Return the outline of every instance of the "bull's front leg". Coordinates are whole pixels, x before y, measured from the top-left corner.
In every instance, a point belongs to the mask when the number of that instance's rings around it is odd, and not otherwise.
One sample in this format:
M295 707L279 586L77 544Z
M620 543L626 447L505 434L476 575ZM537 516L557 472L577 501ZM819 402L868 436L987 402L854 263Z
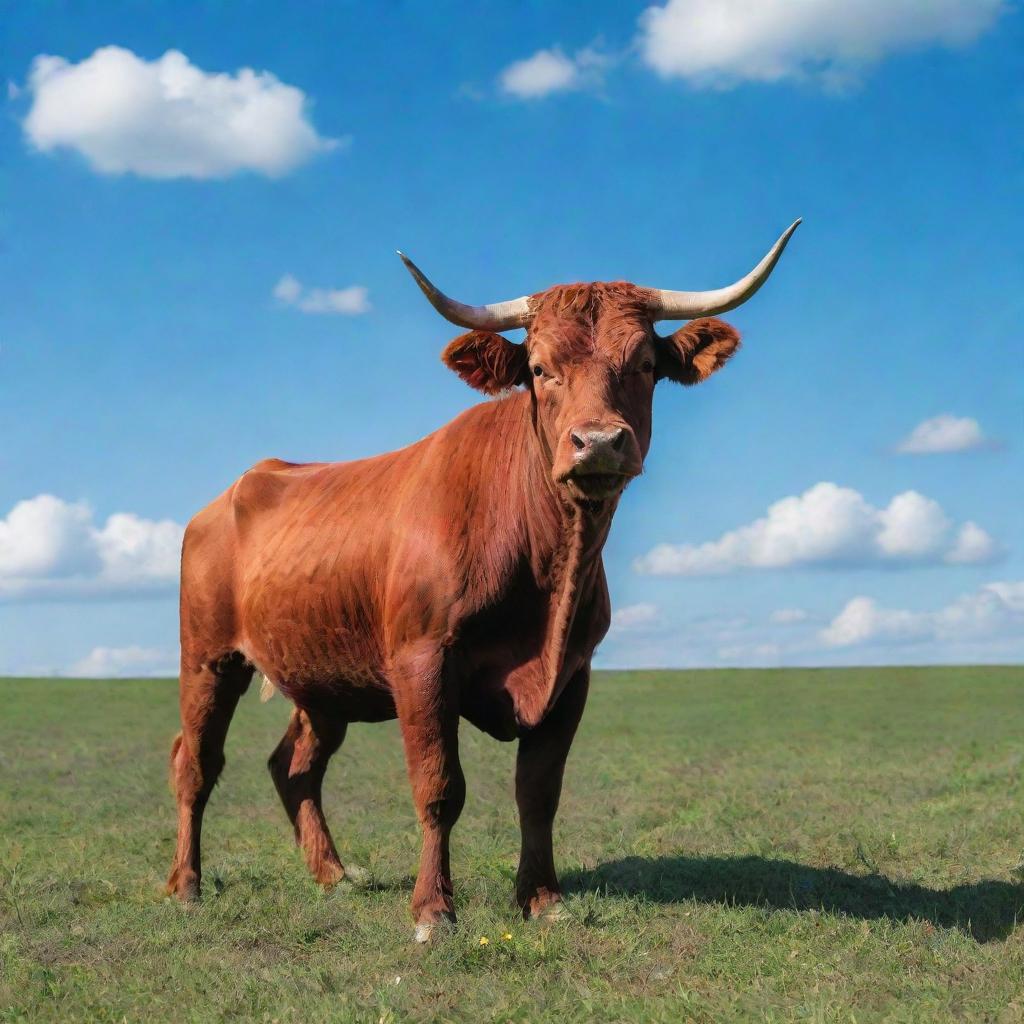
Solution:
M554 865L553 848L553 824L559 802L565 763L585 705L589 684L589 665L574 675L547 716L535 727L522 735L519 741L516 771L516 797L519 811L521 832L521 851L516 883L517 902L526 918L556 917L562 897Z
M449 844L450 834L463 808L465 797L465 782L458 755L458 704L456 688L445 676L442 651L421 649L407 653L401 660L394 679L396 702L415 807L422 828L423 842L419 869L411 904L417 942L429 942L438 926L456 922L450 867Z
M516 874L516 901L522 909L523 918L548 918L557 914L562 895L555 869L555 857L552 845L552 831L562 789L562 777L572 740L587 702L587 691L590 685L590 666L573 675L548 714L540 724L520 736L515 772L515 798L519 808L519 826L522 838L519 854L519 869Z

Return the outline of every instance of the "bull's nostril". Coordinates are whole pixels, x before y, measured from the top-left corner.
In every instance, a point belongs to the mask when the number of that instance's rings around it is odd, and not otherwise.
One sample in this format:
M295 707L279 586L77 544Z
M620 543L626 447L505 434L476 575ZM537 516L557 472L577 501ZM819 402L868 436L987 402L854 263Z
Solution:
M614 434L612 438L612 447L617 451L621 451L626 439L626 434L625 429L620 427Z
M570 433L570 438L573 445L577 450L583 450L586 446L586 440L574 431L570 432Z

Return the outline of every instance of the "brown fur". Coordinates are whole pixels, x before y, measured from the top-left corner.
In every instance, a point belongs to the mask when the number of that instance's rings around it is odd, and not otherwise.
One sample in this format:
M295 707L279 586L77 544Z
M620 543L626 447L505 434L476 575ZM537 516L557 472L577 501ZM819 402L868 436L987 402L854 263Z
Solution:
M610 623L610 609L601 553L623 485L640 471L650 440L651 398L658 377L694 384L725 363L739 337L721 321L697 321L666 340L656 337L646 311L647 292L626 283L560 286L533 297L535 316L523 346L480 330L460 336L445 349L444 361L471 385L491 395L525 382L525 389L472 408L431 435L397 452L354 462L297 465L271 459L257 464L190 522L184 539L181 588L181 731L172 748L171 767L179 814L178 844L168 886L186 900L199 896L200 836L204 806L222 768L224 739L235 707L257 667L296 707L284 737L268 761L272 776L313 876L327 885L345 876L321 809L322 777L350 722L398 718L424 846L411 909L420 925L455 916L449 862L449 836L464 803L465 783L457 754L460 717L502 740L520 739L515 788L523 838L516 896L525 914L537 915L560 899L550 840L564 763L585 702L591 656Z
M735 354L740 345L739 335L731 326L715 318L704 318L687 323L665 341L674 350L669 357L660 361L659 368L664 376L684 385L691 386L705 380Z
M442 355L442 361L472 387L487 394L497 394L526 382L526 359L524 346L514 344L498 334L484 331L472 331L454 339L445 349Z

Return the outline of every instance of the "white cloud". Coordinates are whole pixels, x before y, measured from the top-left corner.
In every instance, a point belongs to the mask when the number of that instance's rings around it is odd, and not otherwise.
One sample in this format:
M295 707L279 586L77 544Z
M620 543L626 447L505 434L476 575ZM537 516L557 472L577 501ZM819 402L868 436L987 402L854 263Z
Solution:
M141 678L174 676L178 675L177 658L174 653L157 648L147 648L139 646L113 647L98 646L92 649L89 654L75 662L67 671L68 676L87 678Z
M1000 554L999 547L989 535L972 521L967 521L958 531L954 545L945 556L945 561L951 564L977 564L995 561Z
M781 663L785 652L783 647L779 644L771 642L759 643L735 644L722 647L715 652L715 657L718 662L731 665L746 665L762 667L768 667L777 665Z
M687 604L685 599L663 608L639 629L613 629L597 654L598 667L637 668L745 666L749 667L887 664L1018 663L1024 656L1024 581L990 582L934 610L917 611L886 607L874 599L860 595L847 602L824 627L817 624L816 616L801 609L783 608L767 616L711 612L689 617L676 614ZM742 601L742 593L733 593L731 601Z
M992 582L936 611L916 611L884 608L871 598L863 596L853 598L818 636L827 647L845 647L884 643L899 644L928 642L966 644L1004 639L1018 639L1024 632L1024 581Z
M654 604L646 603L640 603L613 610L610 630L617 632L621 632L641 629L655 624L658 620L658 608Z
M92 518L89 509L84 504L68 504L53 496L45 494L16 504L5 519L0 520L0 580L16 578L32 578L49 575L70 575L97 571L101 565L92 540Z
M368 312L371 308L366 287L355 285L340 289L320 288L305 288L292 274L284 274L273 289L273 296L281 303L296 308L304 313L325 314L357 315Z
M147 520L130 513L114 513L101 525L96 523L91 510L85 503L69 503L51 495L44 494L17 503L0 523L0 599L110 596L151 591L172 591L177 584L183 527L170 520Z
M170 520L147 520L130 513L117 513L110 516L103 527L93 532L93 540L102 565L101 573L107 580L120 586L143 585L157 581L177 581L179 571L183 529L178 523Z
M972 521L955 528L937 502L911 490L895 496L885 508L872 507L858 491L822 481L800 495L787 497L769 506L766 516L703 544L660 544L634 562L635 571L658 575L715 575L741 569L778 569L813 566L897 566L929 564L973 564L992 561L1000 552L991 537Z
M945 553L950 524L941 507L937 502L914 491L908 491L895 496L887 507L878 514L875 528L870 527L880 557L917 561Z
M946 413L923 421L918 425L897 446L896 451L901 454L934 454L967 451L985 447L990 444L977 421L968 417L956 417Z
M502 91L520 98L540 98L551 93L574 88L578 74L575 63L558 48L548 50L541 50L530 57L513 63L503 70L499 78Z
M809 615L806 610L798 608L781 608L771 613L769 620L772 624L779 625L791 625L801 623L808 619Z
M699 85L729 86L744 80L767 82L810 77L832 87L854 81L859 70L895 52L935 45L954 47L971 43L992 25L1008 5L1002 0L767 0L669 0L665 4L648 7L640 16L639 51L644 62L664 77L681 77Z
M611 59L592 48L586 48L569 57L558 47L540 50L529 57L512 63L500 73L498 80L501 91L507 95L522 99L539 99L555 93L598 86Z
M273 289L273 296L280 301L286 304L294 304L300 297L303 290L299 281L293 276L289 274L285 274L280 279Z
M79 152L94 170L108 174L133 173L147 178L222 178L245 170L275 177L284 174L321 152L337 147L341 141L320 136L307 117L307 99L302 90L279 81L273 74L244 68L233 74L206 72L190 63L185 55L172 49L150 62L123 48L106 45L76 65L58 56L40 55L32 62L27 87L33 102L22 126L31 144L44 153L65 147Z

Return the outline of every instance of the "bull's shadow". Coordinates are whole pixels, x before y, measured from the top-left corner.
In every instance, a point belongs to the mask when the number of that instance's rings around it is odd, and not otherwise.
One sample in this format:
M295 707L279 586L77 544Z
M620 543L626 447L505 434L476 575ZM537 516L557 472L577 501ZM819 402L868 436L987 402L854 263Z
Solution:
M822 868L756 856L734 857L702 857L670 856L654 858L630 857L602 864L593 870L574 870L562 875L566 892L596 891L603 894L637 896L664 904L691 901L804 911L813 909L862 919L925 920L938 927L959 929L981 943L1005 939L1024 916L1024 885L992 880L940 889L891 881L881 874L856 875L834 868Z

